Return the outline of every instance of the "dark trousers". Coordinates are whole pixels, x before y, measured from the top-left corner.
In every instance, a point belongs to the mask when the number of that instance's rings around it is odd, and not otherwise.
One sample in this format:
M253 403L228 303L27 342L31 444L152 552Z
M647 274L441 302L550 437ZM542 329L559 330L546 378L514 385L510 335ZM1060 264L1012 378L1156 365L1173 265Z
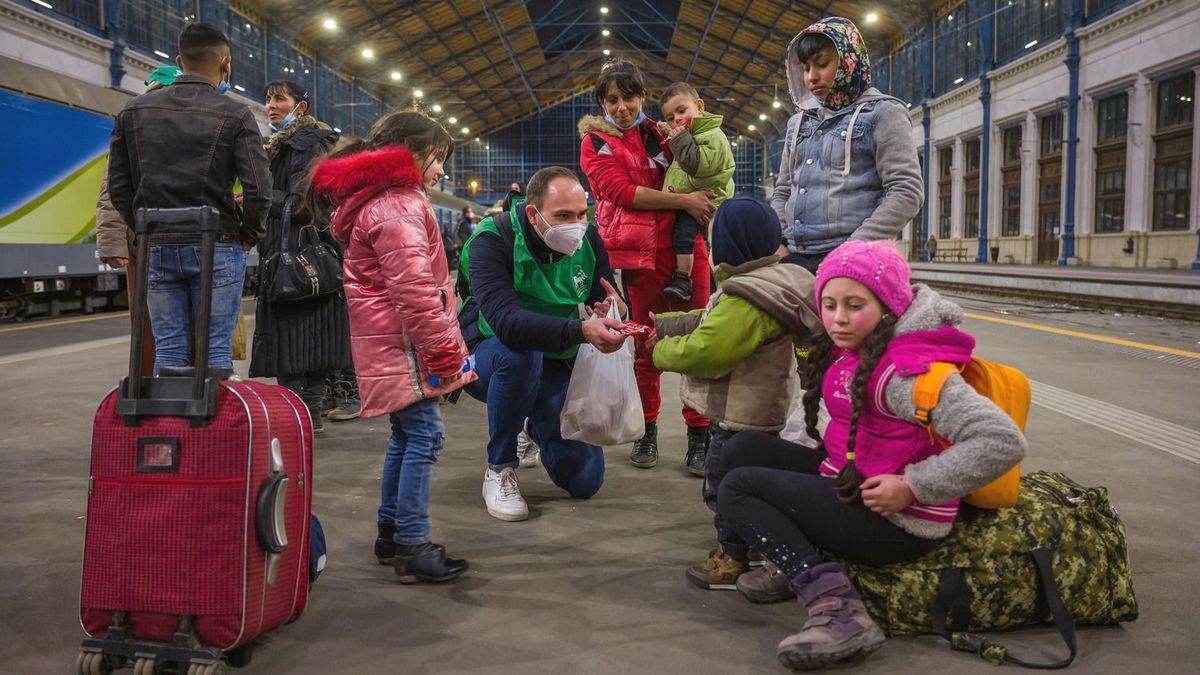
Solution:
M571 374L570 366L565 360L545 358L542 352L511 350L495 336L479 342L474 351L477 380L465 388L469 395L487 404L489 437L487 449L489 467L495 471L518 466L517 437L529 419L530 436L540 449L540 460L552 482L576 498L589 498L598 492L604 481L605 469L603 449L598 446L562 438L560 430L560 421Z
M707 243L707 232L702 229L697 221L686 211L676 211L674 224L671 239L672 251L677 255L686 255L693 254L696 236L700 235Z
M920 558L937 545L938 540L916 537L871 511L859 501L849 504L839 501L833 489L834 478L820 475L818 469L825 452L785 441L775 436L756 432L741 432L725 446L726 473L718 489L718 511L736 537L743 542L753 542L754 547L792 579L809 567L822 562L821 551L854 564L878 566Z
M816 254L808 254L789 252L781 261L782 263L795 264L802 266L810 272L815 275L819 264L827 257L828 252Z
M324 396L324 380L326 375L326 371L318 371L293 375L281 375L276 378L279 385L287 388L297 394L307 406L314 422L314 426L319 425L322 401Z

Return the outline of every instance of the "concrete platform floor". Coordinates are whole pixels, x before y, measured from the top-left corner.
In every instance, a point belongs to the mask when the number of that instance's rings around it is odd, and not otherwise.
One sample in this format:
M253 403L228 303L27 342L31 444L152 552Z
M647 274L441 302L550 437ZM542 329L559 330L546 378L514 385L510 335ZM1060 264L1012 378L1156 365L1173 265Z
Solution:
M465 578L443 586L402 586L371 555L380 466L388 432L378 419L329 425L317 442L316 505L329 539L329 563L303 619L269 636L246 673L785 673L773 656L776 643L803 623L803 612L792 603L756 607L732 592L703 592L685 583L682 568L703 556L713 542L709 517L699 499L700 482L682 470L683 426L676 409L677 380L668 376L663 386L670 411L661 421L663 462L653 471L630 467L626 448L609 448L606 487L590 502L566 500L539 468L519 473L533 516L525 523L504 523L488 517L480 497L486 427L483 406L472 401L443 408L449 439L434 479L432 514L435 538L473 563ZM1200 673L1195 650L1200 632L1200 488L1200 435L1196 404L1200 390L1200 325L970 299L968 329L979 338L979 354L1021 367L1036 384L1027 468L1062 470L1084 483L1106 485L1127 527L1142 618L1123 627L1081 628L1075 671L1086 673ZM0 572L0 673L72 673L80 632L77 613L90 423L96 404L121 376L127 353L127 318L111 316L0 327L0 513L4 514ZM831 669L893 674L994 673L994 668L931 637L893 639L864 662ZM1026 658L1057 656L1065 651L1051 629L1040 628L993 636ZM1036 330L1040 326L1100 336L1108 341Z

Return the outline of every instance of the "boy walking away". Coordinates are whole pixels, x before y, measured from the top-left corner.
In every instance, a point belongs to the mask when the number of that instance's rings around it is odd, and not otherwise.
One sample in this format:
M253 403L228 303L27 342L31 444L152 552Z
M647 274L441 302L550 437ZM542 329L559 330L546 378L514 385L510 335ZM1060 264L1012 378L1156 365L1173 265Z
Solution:
M109 197L126 224L132 226L136 209L212 206L219 212L220 231L213 258L213 281L208 366L232 371L231 343L240 309L247 251L263 236L271 204L271 177L257 124L250 108L222 95L229 87L231 55L228 38L216 27L206 23L190 23L179 33L177 62L183 72L172 85L132 99L116 117L111 142L108 172ZM156 348L155 374L163 367L189 365L192 301L200 289L199 230L154 235L149 255L147 302ZM242 209L238 209L231 186L239 179L243 189Z
M718 205L733 194L735 164L730 144L720 127L723 117L705 110L705 104L694 87L684 82L677 82L667 87L660 99L660 105L668 136L667 144L674 159L664 179L664 192L689 193L699 190L709 190L714 193L713 202ZM693 262L693 249L697 235L705 235L697 221L685 211L676 211L671 241L676 263L672 279L663 292L666 297L679 301L691 300L692 288L690 278Z
M684 374L682 400L710 419L710 441L707 456L688 468L705 476L703 495L707 506L713 510L719 545L704 562L689 567L685 574L691 582L705 589L733 590L738 576L748 568L748 549L744 541L733 535L717 509L717 491L726 470L722 455L727 441L739 431L757 431L777 434L785 425L791 395L796 386L794 343L807 341L813 330L820 331L820 320L813 296L814 276L801 266L777 264L778 233L775 215L767 204L751 197L736 197L719 207L712 223L712 259L719 287L705 310L659 315L654 319L660 340L650 340L655 367Z

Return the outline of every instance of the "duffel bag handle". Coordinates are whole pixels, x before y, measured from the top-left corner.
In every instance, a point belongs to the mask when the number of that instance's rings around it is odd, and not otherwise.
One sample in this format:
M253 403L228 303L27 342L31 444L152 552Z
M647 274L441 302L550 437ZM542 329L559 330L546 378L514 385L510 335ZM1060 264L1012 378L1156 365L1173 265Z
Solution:
M935 633L950 641L953 649L973 653L995 665L1009 663L1032 669L1060 669L1069 666L1077 655L1075 624L1065 604L1053 575L1051 554L1046 548L1037 548L1029 551L1038 573L1040 590L1060 634L1069 650L1069 656L1062 660L1044 663L1025 661L1009 654L1007 648L982 636L966 632L968 622L970 593L961 568L945 568L940 575L939 586L932 613L932 627ZM952 611L957 630L952 631L948 628L947 619Z

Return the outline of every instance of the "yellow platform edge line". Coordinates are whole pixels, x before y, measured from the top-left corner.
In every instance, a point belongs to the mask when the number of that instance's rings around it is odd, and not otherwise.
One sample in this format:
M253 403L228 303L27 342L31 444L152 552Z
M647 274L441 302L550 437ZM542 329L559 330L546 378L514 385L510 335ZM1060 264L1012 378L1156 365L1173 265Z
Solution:
M1089 340L1135 348L1165 354L1200 359L1200 352L1196 352L1094 334L1051 327L1033 323L995 317L965 311L965 316L972 319L996 323Z
M33 324L0 328L0 333L4 333L43 328L95 321L129 316L129 311L114 313L106 313L99 315L69 319L46 322L39 322Z

